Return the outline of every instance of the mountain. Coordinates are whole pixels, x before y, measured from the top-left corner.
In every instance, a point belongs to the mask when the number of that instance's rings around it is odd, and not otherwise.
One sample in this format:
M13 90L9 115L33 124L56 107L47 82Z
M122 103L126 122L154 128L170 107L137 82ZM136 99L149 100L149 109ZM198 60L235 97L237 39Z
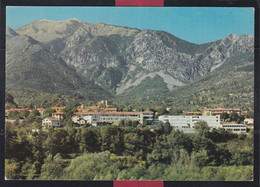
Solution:
M9 91L31 90L41 92L79 95L86 96L87 99L92 100L96 100L102 98L109 98L110 94L106 91L92 82L79 76L74 69L67 65L62 58L52 53L42 44L29 36L19 34L10 28L7 28L6 42L6 90Z
M164 79L170 91L176 86L184 85L192 80L186 75L190 71L190 65L193 60L193 55L203 51L211 44L203 45L198 45L187 42L176 37L168 33L161 31L140 30L103 24L102 23L90 24L74 19L70 19L63 21L55 21L41 20L25 26L17 30L18 33L28 35L43 43L53 52L62 57L66 63L76 68L77 72L84 75L92 80L97 84L107 89L112 90L115 94L121 93L132 86L136 86L147 77L153 77L157 74Z
M78 80L78 87L71 87L72 84L67 86L65 90L69 90L77 91L84 88L84 84L80 84L88 79L88 84L98 89L102 89L107 91L95 90L99 93L103 93L109 97L114 96L114 101L120 103L134 104L138 103L141 105L145 103L156 104L170 103L175 104L179 94L186 95L181 90L185 88L193 88L193 91L199 92L193 85L205 84L204 78L214 82L214 76L221 74L221 70L230 65L234 67L223 73L232 74L232 70L243 65L234 63L239 55L251 57L253 48L253 36L247 35L240 36L233 34L228 35L226 38L208 43L199 45L188 42L176 37L169 33L162 31L142 30L99 23L90 24L76 19L70 19L63 21L40 20L24 26L14 31L10 30L9 34L11 38L20 37L28 38L42 47L48 54L44 54L43 60L48 55L61 61L57 64L61 64L72 72L73 76L68 78L69 83L74 82L71 80ZM253 60L246 61L244 65L249 67ZM9 56L8 63L17 58ZM31 61L39 61L40 57L36 58ZM19 54L22 58L27 55ZM19 46L24 50L26 46ZM61 78L67 79L61 74ZM6 49L11 51L12 47ZM220 90L225 89L223 86ZM101 98L98 94L96 97Z

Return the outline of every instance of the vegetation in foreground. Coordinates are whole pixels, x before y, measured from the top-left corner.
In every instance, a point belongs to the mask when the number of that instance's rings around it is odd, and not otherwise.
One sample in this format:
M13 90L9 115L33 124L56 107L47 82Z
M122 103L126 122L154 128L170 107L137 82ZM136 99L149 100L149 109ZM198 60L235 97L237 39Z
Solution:
M39 117L35 116L31 116L20 122L17 120L14 124L6 123L6 169L5 174L8 179L33 179L42 180L46 179L99 180L210 180L252 180L253 176L253 130L246 134L232 134L221 129L210 131L207 125L203 121L196 126L197 134L185 134L177 130L173 130L169 124L164 124L160 123L157 129L151 130L146 127L134 127L132 123L124 123L117 126L89 127L76 128L69 125L69 124L62 128L52 129L40 129L41 121Z

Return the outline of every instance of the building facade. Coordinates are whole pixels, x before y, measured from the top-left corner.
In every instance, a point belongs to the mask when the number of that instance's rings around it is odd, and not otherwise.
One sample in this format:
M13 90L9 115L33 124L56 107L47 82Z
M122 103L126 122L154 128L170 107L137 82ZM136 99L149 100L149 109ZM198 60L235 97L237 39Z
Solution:
M220 122L220 117L219 115L213 116L194 116L176 115L173 116L169 115L162 115L164 116L159 116L159 121L161 121L164 123L169 122L171 126L175 129L178 129L184 132L185 133L195 133L194 125L198 122L201 121L205 121L211 129L216 129L221 127Z
M61 125L60 120L56 118L52 117L46 117L48 118L44 118L42 121L42 126L45 127L60 127Z
M72 116L72 121L77 124L82 125L88 125L97 126L101 123L100 119L100 115L99 114L95 114L89 115L85 113L87 112L77 112L76 114Z
M247 126L244 124L222 124L222 128L223 128L227 131L229 131L235 133L243 133L241 132L246 133L247 131Z
M63 112L54 112L56 113L52 113L52 117L56 118L60 120L63 120L65 116L65 113Z
M90 123L94 126L101 124L115 124L119 123L120 120L128 120L137 121L141 124L144 124L145 122L152 123L153 119L153 112L149 111L139 112L107 112L103 111L101 112L78 112L74 113L74 115L72 119L76 124L77 122L77 120L86 118L86 117L90 116L92 117L90 121L92 121Z

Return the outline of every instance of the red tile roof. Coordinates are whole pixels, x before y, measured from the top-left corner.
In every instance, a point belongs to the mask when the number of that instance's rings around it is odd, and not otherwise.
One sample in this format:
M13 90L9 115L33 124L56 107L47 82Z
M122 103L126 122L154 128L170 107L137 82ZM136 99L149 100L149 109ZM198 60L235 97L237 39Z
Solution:
M56 110L58 113L61 109L65 109L67 107L63 106L65 107L52 107L52 109Z
M44 112L46 110L43 108L37 108L36 110Z
M203 109L206 111L240 111L240 109L234 108L212 108L208 109Z
M30 110L28 108L24 109L17 109L16 108L12 109L6 110L6 112L10 112L15 111L20 112L26 110Z

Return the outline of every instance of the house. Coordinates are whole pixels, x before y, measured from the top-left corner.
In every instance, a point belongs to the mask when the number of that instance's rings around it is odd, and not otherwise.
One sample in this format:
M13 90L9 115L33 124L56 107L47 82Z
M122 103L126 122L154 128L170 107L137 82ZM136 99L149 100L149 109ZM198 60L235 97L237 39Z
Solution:
M35 109L40 113L40 116L42 116L45 110L44 108L39 108Z
M219 115L223 113L224 112L228 113L229 114L233 112L237 112L235 113L240 114L241 112L241 110L236 108L211 108L207 109L204 109L203 111L203 115Z
M103 106L107 107L112 104L110 101L106 100L103 100L97 103L98 106Z
M244 121L245 124L250 125L254 124L254 119L252 118L246 118Z
M63 120L65 116L65 113L63 112L54 112L56 113L52 113L52 117L56 118L60 120Z
M219 115L213 116L196 116L178 115L161 115L163 116L159 116L159 121L161 121L164 123L169 122L171 126L175 129L178 129L184 132L185 133L195 133L194 125L198 122L201 121L205 121L211 129L216 129L221 127L220 122L220 117Z
M52 117L46 117L48 118L44 118L42 121L42 126L47 127L60 127L61 125L60 120L56 118Z
M66 108L65 106L63 107L53 107L51 108L57 112L61 112L59 111Z

